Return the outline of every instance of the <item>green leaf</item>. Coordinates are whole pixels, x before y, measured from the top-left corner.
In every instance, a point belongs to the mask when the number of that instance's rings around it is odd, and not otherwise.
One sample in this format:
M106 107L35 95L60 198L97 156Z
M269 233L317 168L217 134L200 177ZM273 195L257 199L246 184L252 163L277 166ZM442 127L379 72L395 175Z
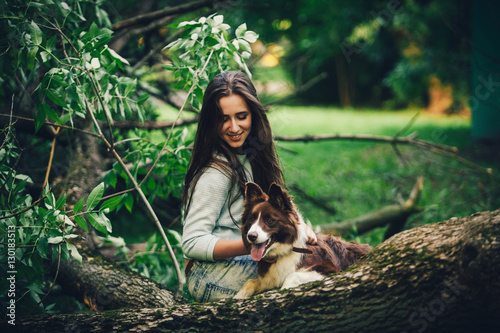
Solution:
M86 220L80 215L75 215L75 220L80 227L87 232L88 232L88 225Z
M37 46L36 46L29 49L27 57L27 66L28 70L32 71L34 67L35 62L39 47Z
M235 33L236 37L243 37L245 33L247 30L247 28L246 23L241 24L238 28L237 28Z
M54 34L46 43L45 48L47 51L52 52L54 49L55 51L55 45L58 35L59 34Z
M70 252L71 256L81 264L82 264L82 257L79 253L77 249L73 244L69 243L67 243L67 246Z
M104 179L108 184L114 188L116 188L117 182L117 175L115 170L113 169L109 171L108 171L105 176Z
M45 259L48 259L48 250L49 252L48 243L48 238L46 237L40 237L37 242L37 250L40 256Z
M48 89L46 94L49 99L57 105L63 107L67 107L67 105L64 98L61 93L60 93L56 90L52 89Z
M243 39L239 39L238 41L239 45L242 49L243 50L251 53L252 51L250 44L245 40Z
M214 46L219 44L221 42L215 38L211 36L209 36L205 38L205 42L207 46L211 47L215 47Z
M42 32L38 25L32 21L29 27L32 43L35 45L40 45L43 39L42 38Z
M223 23L223 19L224 19L223 15L217 15L213 17L213 20L216 26L219 25Z
M135 79L127 85L125 89L124 96L128 96L133 90L135 90L137 83L137 79Z
M89 212L94 209L94 207L98 204L102 197L104 192L104 183L100 183L99 185L95 187L89 195L87 199L87 211L89 211Z
M130 194L126 194L125 205L125 206L130 213L132 212L134 200L133 196Z
M140 105L144 103L149 99L150 95L151 94L144 94L140 96L137 102Z
M52 193L48 193L48 194L44 201L46 205L49 209L51 209L55 208L56 204L56 202L54 194L51 192Z
M56 237L49 237L48 239L48 243L51 244L58 244L62 242L64 241L62 240L64 240L62 236L58 236Z
M79 200L75 205L73 209L73 212L75 215L81 212L83 208L84 204L84 200L86 200L83 198Z
M37 132L45 122L46 118L46 115L43 109L44 108L38 108L37 112L35 116L35 132Z
M97 230L106 234L108 234L107 230L107 226L106 221L105 221L98 215L95 213L91 212L89 213L88 214L88 219L91 225Z
M122 201L125 195L126 194L122 194L122 195L111 198L107 200L101 205L100 210L101 211L105 211L103 210L108 209L111 211Z
M243 39L244 39L248 41L249 43L253 43L256 42L259 36L259 35L252 31L248 31L244 33Z
M99 217L105 224L107 232L110 233L112 232L112 226L111 222L106 215L105 215L103 211L100 211L99 213Z
M64 195L60 197L57 201L55 208L57 210L61 210L64 206L66 204L66 200L67 196L65 193Z
M42 107L46 115L50 118L59 123L61 123L61 120L55 111L50 106L46 104L42 104Z
M117 52L112 49L108 47L107 49L109 52L112 58L113 58L118 61L120 68L122 68L123 70L122 63L129 65L131 64L124 58L120 56Z

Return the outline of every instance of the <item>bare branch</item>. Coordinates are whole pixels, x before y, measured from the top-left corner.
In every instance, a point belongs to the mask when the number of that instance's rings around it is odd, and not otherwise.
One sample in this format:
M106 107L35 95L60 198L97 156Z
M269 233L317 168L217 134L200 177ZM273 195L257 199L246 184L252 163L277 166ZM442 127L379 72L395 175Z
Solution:
M369 213L359 217L342 222L338 222L322 225L319 226L322 233L334 233L344 235L348 234L355 227L359 235L377 227L384 226L388 224L392 224L403 225L407 218L414 213L421 211L421 208L418 207L418 202L423 186L423 177L419 177L409 197L403 205L390 205L374 212Z
M457 155L458 151L458 148L444 145L423 140L416 139L416 133L413 133L405 137L396 137L375 135L363 134L340 134L318 135L281 136L276 136L275 140L279 141L296 142L324 141L329 140L340 140L363 141L382 142L389 143L394 145L399 144L405 144L414 146L432 151L438 154L452 158L474 169L486 174L492 175L492 168L484 168Z
M129 27L148 22L158 19L165 16L177 15L196 10L197 9L210 6L221 2L214 0L205 0L203 1L198 1L180 5L179 6L171 7L137 16L135 17L118 22L113 25L113 29L115 32Z
M323 72L318 75L314 77L306 83L298 87L292 94L275 100L267 103L268 105L272 105L279 104L306 91L319 82L323 80L329 76L326 72Z
M119 129L129 130L137 128L149 130L155 130L169 128L174 124L174 122L172 121L155 122L155 121L140 123L142 122L134 122L118 121L114 123L113 127ZM197 122L198 121L197 117L192 119L184 120L177 120L174 125L178 126L186 126Z

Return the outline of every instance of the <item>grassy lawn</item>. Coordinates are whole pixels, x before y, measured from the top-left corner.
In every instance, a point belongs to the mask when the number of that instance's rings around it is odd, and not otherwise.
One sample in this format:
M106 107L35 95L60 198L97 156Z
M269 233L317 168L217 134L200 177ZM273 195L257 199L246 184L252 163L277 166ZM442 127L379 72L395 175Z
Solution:
M349 219L398 202L398 198L406 199L419 175L424 175L424 188L420 202L425 211L413 215L406 224L407 228L443 220L456 216L463 216L479 211L496 209L500 207L498 182L450 158L441 156L426 150L408 146L398 146L404 162L397 156L390 144L343 140L305 143L278 142L279 151L288 184L297 186L310 196L324 200L334 207L337 212L334 216L295 193L295 202L305 217L315 224L321 224ZM269 116L275 135L322 134L349 133L358 134L395 135L410 122L416 111L403 111L395 112L342 110L333 108L313 107L275 107ZM419 114L412 126L403 135L418 131L418 138L457 147L467 152L471 150L469 120L459 117L434 117L424 114ZM381 228L357 239L375 245L382 241L385 228ZM473 161L491 168L480 160Z
M316 225L353 218L398 202L407 198L418 176L424 175L424 189L419 203L425 211L410 216L406 228L439 221L455 216L464 216L480 211L500 208L500 187L498 181L464 165L456 160L414 147L401 145L397 147L405 161L399 158L390 144L359 141L337 140L305 143L278 142L278 149L288 185L297 186L309 196L323 200L336 210L336 214L329 213L313 204L298 193L293 192L297 206L307 220ZM393 136L406 126L416 114L417 110L391 111L367 110L346 110L329 107L309 107L275 106L268 115L275 135L328 134L342 133L384 135ZM485 167L492 167L498 175L498 162L486 161L476 157L475 148L470 139L470 120L459 116L438 117L420 113L411 126L402 136L418 131L418 138L459 148L462 156ZM385 228L381 228L355 239L375 245L382 241ZM176 113L174 109L163 109L161 120L174 120ZM153 135L154 139L164 140L164 136L158 132ZM196 129L195 125L189 127L191 136ZM182 118L188 118L193 115L185 113Z

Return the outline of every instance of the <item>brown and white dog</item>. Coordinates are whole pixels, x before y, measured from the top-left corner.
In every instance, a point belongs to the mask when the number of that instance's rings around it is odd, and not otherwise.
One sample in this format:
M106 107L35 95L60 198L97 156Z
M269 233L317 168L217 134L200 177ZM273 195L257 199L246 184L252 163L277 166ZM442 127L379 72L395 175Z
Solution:
M248 280L234 298L246 298L263 291L275 288L292 288L304 283L320 280L329 274L342 271L354 263L371 249L368 245L345 241L331 235L317 234L317 245L306 245L307 237L305 222L293 203L291 197L279 185L271 184L267 196L256 183L246 183L245 202L242 220L242 235L245 245L251 249L251 256L253 260L258 261L258 279Z

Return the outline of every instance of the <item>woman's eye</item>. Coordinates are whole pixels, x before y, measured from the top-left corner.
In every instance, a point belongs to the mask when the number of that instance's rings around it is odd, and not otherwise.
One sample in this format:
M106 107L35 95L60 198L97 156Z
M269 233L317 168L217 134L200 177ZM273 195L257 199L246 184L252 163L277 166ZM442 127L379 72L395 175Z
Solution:
M238 116L238 119L241 120L245 120L247 117L247 115L243 115L245 116Z

